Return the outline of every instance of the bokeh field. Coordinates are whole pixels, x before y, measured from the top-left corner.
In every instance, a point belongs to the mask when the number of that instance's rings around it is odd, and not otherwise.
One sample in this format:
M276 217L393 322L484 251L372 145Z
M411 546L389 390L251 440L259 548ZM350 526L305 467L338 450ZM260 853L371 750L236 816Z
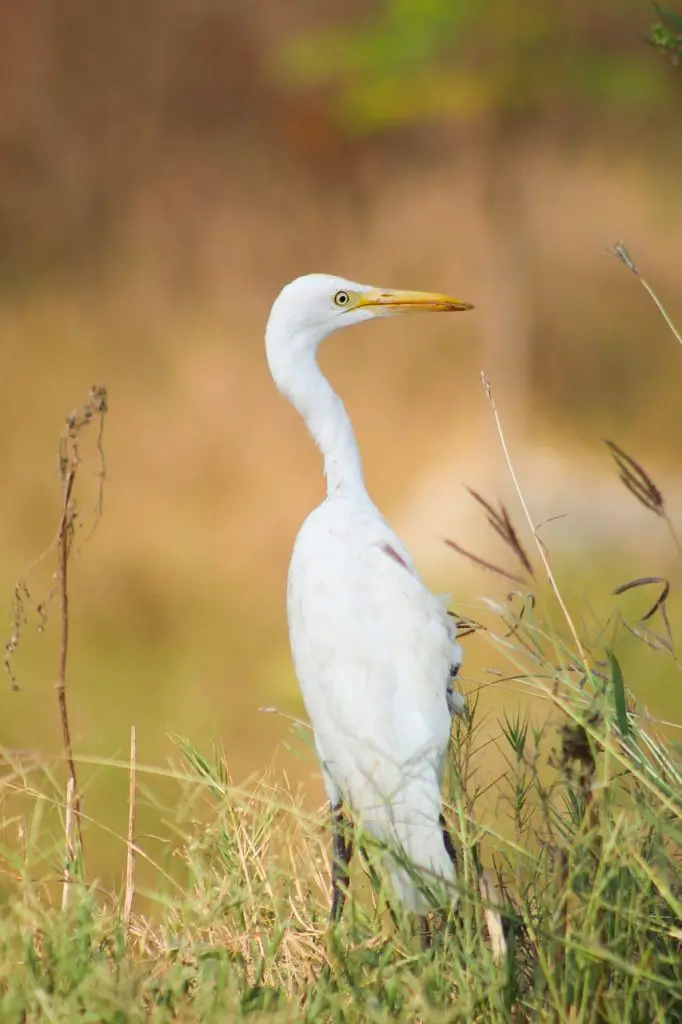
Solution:
M97 503L99 462L91 437L84 448L77 493L82 520L71 568L71 639L67 687L74 746L91 818L86 834L88 872L119 886L125 857L130 729L135 725L140 765L178 764L178 735L204 751L221 742L233 780L245 784L273 764L313 808L323 799L314 758L289 718L303 713L288 655L284 603L288 557L298 525L323 494L320 461L295 414L276 395L265 365L262 330L281 284L303 272L323 270L378 284L450 291L478 307L467 319L366 325L329 343L321 362L348 404L362 445L371 492L410 546L426 578L463 617L484 618L483 598L503 601L509 587L443 545L447 536L495 564L508 558L463 485L506 504L526 543L530 542L479 374L491 380L516 471L573 613L592 637L618 612L633 622L653 603L639 591L612 596L627 579L658 575L671 581L670 622L680 623L680 562L664 525L623 489L602 438L612 438L644 465L664 493L674 525L682 524L680 349L638 281L603 248L622 237L678 324L682 209L679 72L644 43L652 15L646 4L601 2L582 12L529 4L526 25L506 3L479 31L475 4L451 4L461 21L433 24L414 54L404 41L418 38L395 4L266 4L262 17L238 3L147 3L132 40L129 4L101 8L73 0L66 13L35 3L5 5L0 14L0 353L0 448L4 499L0 505L0 602L9 639L15 584L26 576L31 600L11 670L0 689L0 745L28 766L43 765L65 786L55 692L59 634L58 604L50 604L43 632L34 609L54 585L55 553L25 572L55 536L62 504L57 455L64 419L97 382L108 387L103 515L89 540ZM476 635L467 641L464 689L479 696L478 766L485 814L495 817L501 713L546 708L513 682L499 681L497 655ZM642 644L612 619L606 628L629 684L653 718L682 723L682 687L675 661ZM137 826L161 860L173 847L174 782L148 774ZM554 46L564 59L551 78L544 58ZM317 49L331 54L324 75L309 54ZM453 75L471 64L479 77Z

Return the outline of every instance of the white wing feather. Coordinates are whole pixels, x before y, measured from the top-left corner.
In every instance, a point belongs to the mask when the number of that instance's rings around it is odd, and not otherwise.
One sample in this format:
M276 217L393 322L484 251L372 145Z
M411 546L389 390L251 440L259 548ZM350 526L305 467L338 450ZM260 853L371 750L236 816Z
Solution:
M449 688L452 663L461 661L461 650L452 635L448 616L441 602L424 586L406 550L369 499L362 501L333 495L309 516L297 537L289 573L288 610L293 657L306 708L311 720L330 801L347 800L363 827L388 844L398 844L413 864L449 882L455 875L444 845L440 823L442 773L450 730ZM389 868L398 894L408 908L422 914L427 908L418 884L393 861Z

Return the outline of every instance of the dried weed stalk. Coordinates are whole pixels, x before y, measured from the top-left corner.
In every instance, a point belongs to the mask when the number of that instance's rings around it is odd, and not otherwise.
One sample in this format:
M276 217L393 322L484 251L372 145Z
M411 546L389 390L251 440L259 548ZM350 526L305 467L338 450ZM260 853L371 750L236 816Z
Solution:
M48 547L27 569L15 586L11 634L5 645L4 667L11 680L13 690L18 690L18 685L11 661L19 646L22 628L27 623L30 598L27 579L32 570L57 549L57 567L53 577L55 581L44 598L35 605L39 630L44 629L50 604L58 596L60 611L60 640L57 679L55 683L64 751L68 773L70 798L67 809L67 865L75 863L76 855L70 835L72 816L77 830L79 849L82 855L81 802L73 754L66 695L66 685L70 629L69 610L68 569L76 530L80 518L75 497L76 478L81 461L80 448L83 432L93 422L98 424L96 444L100 463L98 497L93 524L87 539L91 537L102 514L106 468L103 445L104 421L108 406L107 388L97 384L91 388L87 402L69 415L59 441L59 471L63 489L60 517L56 535ZM67 874L71 875L71 868L67 866Z
M14 599L12 609L12 623L11 634L5 645L4 668L10 679L12 690L17 693L20 689L12 665L12 659L19 646L23 627L27 622L26 604L30 601L30 596L25 579L19 579L15 585L14 592Z
M69 637L69 625L68 566L78 512L73 493L80 462L80 441L82 432L95 418L99 424L97 444L101 462L98 506L93 531L102 513L105 466L102 442L105 416L107 411L107 392L103 386L93 386L88 402L69 416L60 439L59 460L60 474L64 487L61 517L58 534L58 576L61 618L61 633L58 677L55 685L59 706L64 748L70 778L73 785L73 803L80 849L83 849L81 817L81 803L73 755L66 696L66 679Z

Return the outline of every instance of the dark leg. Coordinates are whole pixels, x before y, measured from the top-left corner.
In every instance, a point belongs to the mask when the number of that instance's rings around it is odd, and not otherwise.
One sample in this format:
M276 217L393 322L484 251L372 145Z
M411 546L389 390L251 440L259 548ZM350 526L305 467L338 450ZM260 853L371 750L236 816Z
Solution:
M450 835L447 829L445 819L442 813L439 815L439 822L441 827L444 844L446 851L454 867L457 868L457 854Z
M428 917L424 916L419 917L420 937L423 950L427 950L431 948L432 944L432 935Z
M345 834L345 824L342 801L331 807L332 821L332 865L331 872L332 890L331 921L336 922L340 919L345 902L349 881L348 867L352 854L353 845L351 840L346 843Z
M455 848L451 837L446 825L445 819L442 813L439 815L439 822L441 827L443 840L446 851L456 871L457 868L457 852ZM458 917L461 913L461 903L458 903L457 910L456 912Z

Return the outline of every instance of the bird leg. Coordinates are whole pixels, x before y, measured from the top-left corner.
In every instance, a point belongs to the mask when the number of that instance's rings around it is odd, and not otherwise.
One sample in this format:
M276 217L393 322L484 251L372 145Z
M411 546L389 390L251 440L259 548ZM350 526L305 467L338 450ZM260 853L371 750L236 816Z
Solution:
M455 868L457 867L457 854L443 814L439 814L439 822L442 832L442 836L446 852ZM433 943L433 938L429 920L427 916L421 916L419 920L420 932L420 937L423 951L431 948Z
M457 854L451 837L446 825L444 815L441 813L439 817L439 823L442 831L442 835L445 849L454 867L457 868Z
M332 923L339 921L344 907L349 883L349 877L348 866L352 855L353 847L352 840L346 842L345 833L345 821L343 811L343 805L341 801L336 805L331 805L332 823L332 865L331 870L332 892L332 899L330 919Z
M431 948L433 942L431 929L428 917L424 915L419 918L419 930L422 947L425 951Z
M439 819L445 849L454 867L457 868L457 854L443 814L441 812ZM419 920L420 932L420 937L423 950L427 950L431 948L433 943L433 938L429 920L427 916L421 916Z

